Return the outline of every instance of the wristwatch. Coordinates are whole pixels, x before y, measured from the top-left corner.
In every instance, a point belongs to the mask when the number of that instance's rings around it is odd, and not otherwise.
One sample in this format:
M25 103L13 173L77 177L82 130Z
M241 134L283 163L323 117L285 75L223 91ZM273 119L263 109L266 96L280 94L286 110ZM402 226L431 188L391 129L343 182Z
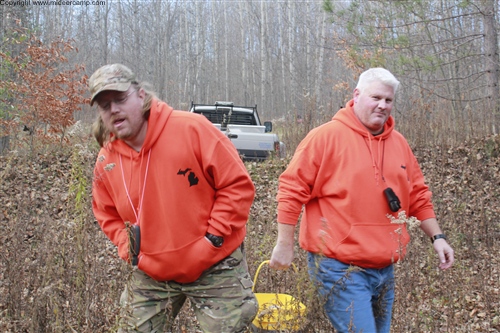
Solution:
M212 243L214 247L221 247L224 241L224 239L222 236L218 236L208 233L206 233L205 237Z
M445 239L445 240L447 239L445 235L446 234L437 234L433 236L432 235L431 240L433 244L435 240L440 239Z

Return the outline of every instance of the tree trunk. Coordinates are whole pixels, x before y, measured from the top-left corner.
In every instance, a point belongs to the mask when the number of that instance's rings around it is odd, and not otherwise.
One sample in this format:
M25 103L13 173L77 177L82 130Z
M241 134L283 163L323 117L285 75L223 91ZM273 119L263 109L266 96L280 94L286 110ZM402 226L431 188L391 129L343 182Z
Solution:
M497 129L500 124L500 97L499 86L500 62L498 44L498 32L496 28L497 21L495 13L495 3L491 0L482 0L485 6L483 12L485 13L484 18L485 51L486 65L487 84L489 92L488 96L494 117L494 121L492 130L494 134L497 134Z

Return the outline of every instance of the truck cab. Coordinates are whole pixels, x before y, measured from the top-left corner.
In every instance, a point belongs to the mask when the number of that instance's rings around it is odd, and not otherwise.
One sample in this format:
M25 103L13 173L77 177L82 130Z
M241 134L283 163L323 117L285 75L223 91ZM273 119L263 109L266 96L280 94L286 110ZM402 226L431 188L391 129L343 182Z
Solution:
M190 112L197 113L203 115L225 134L232 142L243 160L263 160L267 159L271 156L275 156L280 158L285 157L285 144L280 141L277 134L271 133L272 129L272 122L267 122L261 123L257 110L257 105L253 106L235 106L233 102L228 102L218 101L213 104L191 104Z

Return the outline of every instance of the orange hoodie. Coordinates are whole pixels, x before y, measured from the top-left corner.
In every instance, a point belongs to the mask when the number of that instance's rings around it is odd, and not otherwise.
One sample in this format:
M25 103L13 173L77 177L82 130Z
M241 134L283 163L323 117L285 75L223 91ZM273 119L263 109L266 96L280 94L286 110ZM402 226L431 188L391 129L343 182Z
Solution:
M140 225L141 241L138 268L158 281L172 280L182 283L193 282L209 267L231 254L244 240L248 215L254 197L255 189L252 181L233 144L214 126L204 116L182 111L175 111L166 103L153 99L145 141L140 152L135 151L121 140L116 140L102 148L95 164L93 190L93 212L103 231L116 246L122 259L129 260L129 244L125 221ZM224 240L222 247L216 248L204 237L207 232L223 236ZM142 201L142 207L138 213L138 207Z
M404 256L409 237L405 225L392 224L387 215L391 214L397 218L398 213L391 212L383 191L388 187L392 188L401 201L401 210L405 211L408 217L413 216L420 220L435 217L430 192L417 161L404 137L394 129L394 120L391 116L386 123L382 134L375 136L368 132L354 113L352 100L328 122L313 129L299 145L291 162L280 178L278 197L278 222L295 225L305 204L300 226L299 242L302 248L313 253L319 253L342 262L366 268L382 268L396 262Z

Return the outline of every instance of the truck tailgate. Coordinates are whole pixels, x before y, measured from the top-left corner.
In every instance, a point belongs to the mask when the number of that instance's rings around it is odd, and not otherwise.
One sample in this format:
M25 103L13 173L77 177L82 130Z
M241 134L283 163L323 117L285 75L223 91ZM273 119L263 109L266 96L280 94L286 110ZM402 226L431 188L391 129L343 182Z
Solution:
M267 135L263 135L260 133L251 133L234 131L230 131L225 133L231 140L235 146L238 150L242 149L249 150L263 150L274 151L274 136L271 134Z

